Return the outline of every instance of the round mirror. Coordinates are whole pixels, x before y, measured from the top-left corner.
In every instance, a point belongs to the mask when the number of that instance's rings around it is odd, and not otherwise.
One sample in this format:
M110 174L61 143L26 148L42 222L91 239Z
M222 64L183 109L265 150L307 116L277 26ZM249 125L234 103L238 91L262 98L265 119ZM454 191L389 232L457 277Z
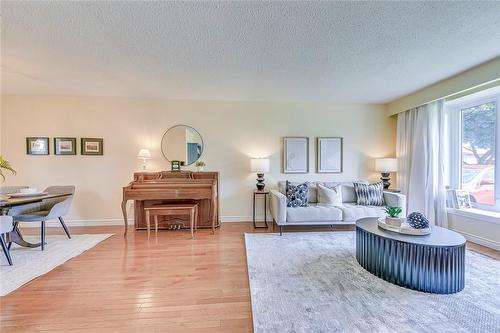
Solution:
M163 136L161 144L161 149L164 156L169 162L174 161L179 161L184 165L189 165L194 163L201 157L203 150L203 141L199 132L190 126L182 125L176 125L167 130Z

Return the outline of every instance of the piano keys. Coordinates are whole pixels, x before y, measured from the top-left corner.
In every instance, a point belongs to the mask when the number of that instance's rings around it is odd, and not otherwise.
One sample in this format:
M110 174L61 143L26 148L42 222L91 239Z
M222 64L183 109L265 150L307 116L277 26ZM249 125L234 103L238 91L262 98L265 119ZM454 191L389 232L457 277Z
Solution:
M159 172L138 172L134 173L134 180L123 188L122 210L124 221L124 234L127 235L127 212L126 205L129 200L134 200L134 223L136 230L142 229L146 229L146 225L144 207L155 204L165 204L195 202L199 203L198 220L198 228L211 228L213 230L220 225L219 216L219 187L218 182L219 176L218 172L200 172L182 171L178 172L166 171ZM159 228L164 229L170 229L173 225L189 227L189 222L182 220L186 217L167 216L159 219Z

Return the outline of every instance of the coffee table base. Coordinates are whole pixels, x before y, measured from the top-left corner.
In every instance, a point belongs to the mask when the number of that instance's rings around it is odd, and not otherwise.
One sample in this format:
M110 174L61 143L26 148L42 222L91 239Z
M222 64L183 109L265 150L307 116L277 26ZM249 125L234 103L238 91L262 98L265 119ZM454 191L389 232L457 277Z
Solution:
M376 276L394 284L419 291L442 294L449 294L461 291L464 287L465 280L464 275L465 244L458 246L433 246L408 243L383 237L367 232L356 226L356 259L361 266Z

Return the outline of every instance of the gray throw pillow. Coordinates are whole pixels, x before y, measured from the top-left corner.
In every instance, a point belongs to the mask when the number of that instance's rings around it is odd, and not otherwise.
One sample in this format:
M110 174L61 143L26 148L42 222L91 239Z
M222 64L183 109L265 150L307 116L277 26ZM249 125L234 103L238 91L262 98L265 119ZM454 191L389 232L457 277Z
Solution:
M298 185L291 185L287 180L286 186L287 207L308 207L308 195L309 189L307 183L303 183Z
M318 184L318 203L323 204L330 206L341 206L343 205L342 198L341 184L335 186L331 188L329 188L320 184Z
M383 189L383 183L381 182L369 185L355 182L353 183L357 198L357 204L365 206L384 206Z

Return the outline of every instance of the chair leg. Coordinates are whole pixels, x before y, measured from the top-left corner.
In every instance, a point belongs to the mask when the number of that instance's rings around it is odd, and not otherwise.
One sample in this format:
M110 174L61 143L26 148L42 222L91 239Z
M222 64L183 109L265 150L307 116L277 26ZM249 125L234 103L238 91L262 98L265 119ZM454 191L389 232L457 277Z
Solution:
M282 236L282 227L280 224L279 229L280 236Z
M41 221L41 250L44 251L45 243L45 221Z
M191 238L194 239L194 231L195 215L195 209L193 208L190 213L190 226Z
M155 224L155 237L159 236L158 235L158 215L156 215L154 216Z
M62 217L59 217L59 220L65 232L69 239L71 239L71 237L68 229Z
M19 222L15 221L14 220L13 227L12 231L16 231L17 232L17 230L16 230ZM8 245L8 249L10 250L12 243L13 242L9 242Z
M8 261L9 265L13 265L9 250L9 249L5 241L4 236L5 235L0 235L0 240L3 251Z
M148 241L150 238L150 213L148 209L146 212L146 219L147 231Z

